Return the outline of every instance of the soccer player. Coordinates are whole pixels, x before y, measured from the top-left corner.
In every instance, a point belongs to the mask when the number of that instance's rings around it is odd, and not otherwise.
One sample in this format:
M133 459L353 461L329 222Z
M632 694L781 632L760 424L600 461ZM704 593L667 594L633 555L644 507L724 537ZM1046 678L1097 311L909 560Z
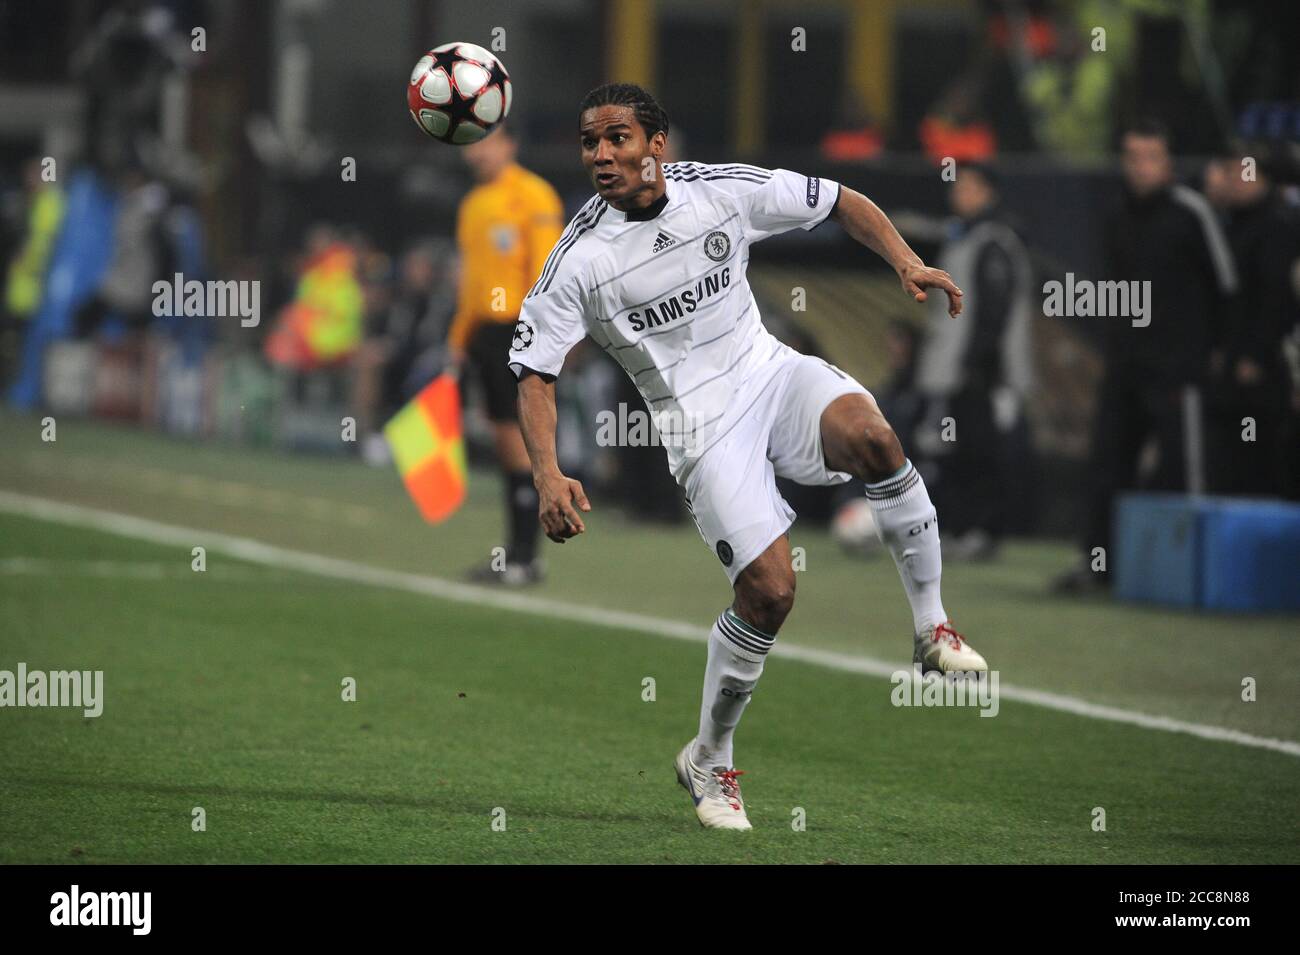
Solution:
M516 163L517 143L505 126L485 138L460 150L479 184L461 201L457 225L457 241L462 261L457 310L448 333L449 350L458 368L469 365L480 380L503 474L509 539L503 568L490 560L471 569L470 577L477 582L521 587L540 579L540 566L535 558L538 500L517 418L515 381L505 364L523 296L539 274L544 258L561 235L563 203L548 182Z
M749 830L733 759L733 734L794 599L795 579L787 531L795 515L776 489L775 474L811 486L863 479L883 539L895 559L914 618L914 659L925 672L984 671L987 664L952 627L940 599L940 547L936 515L923 482L866 389L838 368L785 347L764 329L746 275L750 243L798 227L810 229L830 218L892 265L907 293L922 303L931 289L947 294L951 316L961 313L961 292L945 272L926 267L868 198L832 181L741 164L662 163L669 120L652 95L636 85L610 84L591 91L580 105L581 157L597 192L571 221L523 302L508 361L518 380L519 417L539 498L540 524L550 540L562 543L586 530L581 513L592 509L581 485L562 474L556 465L554 381L568 350L586 334L613 356L637 384L668 452L670 466L703 538L733 584L734 600L715 620L709 639L699 733L676 757L677 778L691 795L702 826Z

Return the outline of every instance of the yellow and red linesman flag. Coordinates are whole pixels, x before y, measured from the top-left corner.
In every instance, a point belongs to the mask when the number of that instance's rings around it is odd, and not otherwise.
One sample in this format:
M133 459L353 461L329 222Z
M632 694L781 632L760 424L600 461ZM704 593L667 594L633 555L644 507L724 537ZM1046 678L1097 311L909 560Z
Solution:
M437 523L449 517L463 503L467 490L467 470L461 426L460 396L456 380L450 374L442 374L431 382L384 426L384 433L408 492L427 521Z

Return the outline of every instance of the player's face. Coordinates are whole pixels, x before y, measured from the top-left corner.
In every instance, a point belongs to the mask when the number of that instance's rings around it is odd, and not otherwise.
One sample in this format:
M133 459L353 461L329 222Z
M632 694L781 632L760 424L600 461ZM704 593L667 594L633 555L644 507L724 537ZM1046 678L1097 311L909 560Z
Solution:
M661 157L667 137L660 131L648 139L632 108L625 106L602 106L587 110L580 119L580 140L582 160L596 190L603 199L615 206L648 204L662 192L663 186L656 162Z

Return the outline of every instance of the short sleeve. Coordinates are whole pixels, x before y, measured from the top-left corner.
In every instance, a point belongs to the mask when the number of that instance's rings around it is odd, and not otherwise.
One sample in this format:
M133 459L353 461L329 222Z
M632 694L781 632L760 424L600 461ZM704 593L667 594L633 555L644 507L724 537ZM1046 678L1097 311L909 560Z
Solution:
M509 366L517 378L521 378L525 369L553 377L558 375L568 351L582 339L586 332L583 317L584 307L577 274L560 283L546 285L544 276L524 301L515 328L508 360Z
M757 237L780 234L796 227L811 230L825 220L838 202L841 186L835 181L796 173L783 169L770 170L771 175L746 195L750 230Z

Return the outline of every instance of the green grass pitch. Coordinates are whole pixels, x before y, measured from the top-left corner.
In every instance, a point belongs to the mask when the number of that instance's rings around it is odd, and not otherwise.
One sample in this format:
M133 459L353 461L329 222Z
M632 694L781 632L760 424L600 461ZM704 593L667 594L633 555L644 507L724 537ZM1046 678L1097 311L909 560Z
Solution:
M0 511L0 668L104 670L104 714L91 720L70 709L0 709L0 862L423 862L951 862L1212 863L1300 861L1294 806L1300 803L1300 759L1293 755L1092 719L1008 700L992 720L974 710L893 708L888 681L773 656L736 740L753 833L702 832L670 765L697 722L704 644L441 599L243 562L211 547L205 574L191 572L189 550ZM393 475L337 462L189 445L128 431L61 422L57 445L41 445L36 418L0 417L0 488L401 570L452 578L500 535L495 482L479 474L467 510L441 529L420 526ZM1207 618L1156 610L1047 600L1041 582L1067 556L1062 548L1025 543L998 566L948 569L945 602L1006 682L1264 736L1297 739L1295 618ZM552 577L538 595L576 605L628 610L706 625L728 597L724 578L690 526L665 531L625 525L596 502L588 536L547 553ZM794 543L808 548L797 606L781 642L908 663L907 612L892 564L842 560L823 536L795 528ZM1259 678L1259 701L1240 701L1241 676ZM342 701L342 680L356 680L356 702ZM1093 807L1106 809L1106 831L1093 831ZM191 830L193 808L205 810L206 832ZM655 679L656 700L643 701L644 678ZM504 810L505 831L493 829L494 810Z

